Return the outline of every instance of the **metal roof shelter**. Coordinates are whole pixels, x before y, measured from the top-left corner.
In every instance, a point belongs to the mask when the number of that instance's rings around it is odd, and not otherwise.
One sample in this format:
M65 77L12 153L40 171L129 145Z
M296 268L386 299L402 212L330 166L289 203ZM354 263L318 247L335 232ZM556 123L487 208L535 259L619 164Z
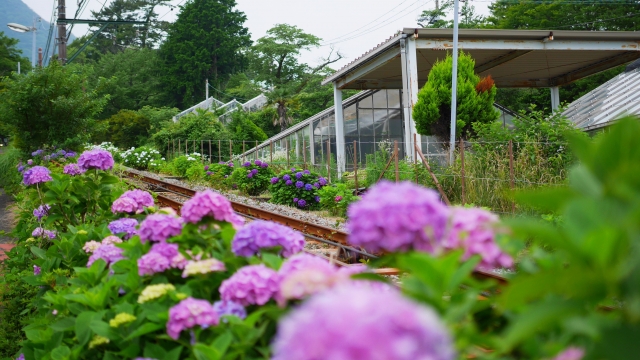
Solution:
M558 87L585 77L640 58L640 33L634 32L531 30L495 30L459 29L459 48L473 57L476 62L476 72L481 76L492 75L497 87L551 87L552 105L556 109L560 102ZM341 89L402 89L403 95L404 134L406 155L414 153L411 140L416 132L411 114L419 89L426 83L429 72L436 61L444 59L453 46L453 29L442 29L405 28L402 32L388 39L325 79L322 84L333 83L335 104L343 103ZM345 157L343 125L343 111L337 106L335 115L338 165L344 171Z

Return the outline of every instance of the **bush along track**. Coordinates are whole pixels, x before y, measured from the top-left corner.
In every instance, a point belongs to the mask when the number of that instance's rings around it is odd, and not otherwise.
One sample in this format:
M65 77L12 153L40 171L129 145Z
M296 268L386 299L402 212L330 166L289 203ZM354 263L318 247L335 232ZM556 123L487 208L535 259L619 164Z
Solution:
M559 212L564 221L555 225L531 219L518 219L502 224L496 215L482 209L444 206L434 191L409 183L379 183L348 208L349 243L372 252L383 251L387 254L371 264L396 267L405 272L400 291L362 265L341 270L320 258L302 253L304 236L284 226L260 220L245 224L226 198L211 191L199 192L182 206L180 218L170 210L156 208L151 195L141 190L127 190L109 170L114 160L102 151L84 152L78 160L79 174L56 174L41 165L24 171L20 221L15 231L20 240L6 261L11 275L1 279L0 302L10 301L9 294L26 296L3 310L3 316L23 325L22 342L2 348L3 355L31 359L154 359L369 359L373 358L450 360L458 358L542 359L593 358L628 359L635 355L635 334L640 333L635 306L638 254L632 250L637 239L640 151L634 146L640 125L636 120L623 121L592 143L578 137L573 144L582 162L571 171L571 187L555 188L518 196L522 201ZM498 293L496 281L474 279L473 269L513 266L513 255L523 250L527 240L532 254ZM606 304L619 304L606 314L596 309ZM575 324L589 324L589 331ZM612 210L601 212L604 203Z

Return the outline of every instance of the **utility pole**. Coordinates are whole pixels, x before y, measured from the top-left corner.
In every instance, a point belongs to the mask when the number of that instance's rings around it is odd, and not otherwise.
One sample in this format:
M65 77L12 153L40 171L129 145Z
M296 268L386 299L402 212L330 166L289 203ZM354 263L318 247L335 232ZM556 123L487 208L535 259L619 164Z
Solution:
M61 64L64 65L67 59L66 42L67 42L66 35L66 13L65 0L58 0L58 57Z
M205 93L205 100L208 100L209 96L209 84L208 79L206 79L206 83L205 88L206 86Z
M453 165L454 161L455 139L456 135L457 101L457 78L458 56L458 25L459 19L458 15L459 9L459 0L454 0L454 17L453 40L452 70L452 89L451 112L451 122L450 145L450 164Z
M38 48L38 66L41 67L42 67L43 59L43 53L42 48Z

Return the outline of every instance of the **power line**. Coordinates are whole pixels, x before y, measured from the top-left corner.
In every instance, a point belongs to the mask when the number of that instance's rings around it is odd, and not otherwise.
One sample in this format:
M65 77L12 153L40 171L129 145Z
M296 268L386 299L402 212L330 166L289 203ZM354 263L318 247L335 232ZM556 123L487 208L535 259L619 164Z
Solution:
M173 11L173 9L177 7L185 1L186 0L181 0L179 3L174 6L175 5L170 5L170 10L158 18L158 22L160 20L168 14Z
M54 0L53 3L52 13L50 21L50 26L48 34L47 41L45 48L45 50L43 56L43 63L48 63L49 56L48 56L50 48L52 36L53 36L53 31L55 27L56 19L55 21L56 15L56 11L57 5L56 7L57 0Z
M591 24L596 23L609 21L614 20L631 17L633 16L640 15L640 13L635 13L624 16L622 16L614 18L604 19L591 21L577 24L569 25L565 25L557 27L558 28L570 27L575 26Z

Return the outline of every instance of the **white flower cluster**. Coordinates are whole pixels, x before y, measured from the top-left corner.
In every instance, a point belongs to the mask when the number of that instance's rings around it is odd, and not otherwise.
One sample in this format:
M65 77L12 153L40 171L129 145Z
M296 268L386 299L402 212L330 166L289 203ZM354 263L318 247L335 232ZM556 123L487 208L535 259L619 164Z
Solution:
M157 167L161 165L161 160L164 161L165 160L157 150L144 147L136 148L133 147L121 153L121 155L124 164L133 167L142 169L150 167Z
M103 143L97 145L89 144L85 144L85 148L88 150L92 150L99 149L105 150L111 152L112 154L121 152L121 151L110 142L101 142Z
M186 156L188 161L199 161L204 159L204 158L201 153L194 152L190 154L187 154Z

